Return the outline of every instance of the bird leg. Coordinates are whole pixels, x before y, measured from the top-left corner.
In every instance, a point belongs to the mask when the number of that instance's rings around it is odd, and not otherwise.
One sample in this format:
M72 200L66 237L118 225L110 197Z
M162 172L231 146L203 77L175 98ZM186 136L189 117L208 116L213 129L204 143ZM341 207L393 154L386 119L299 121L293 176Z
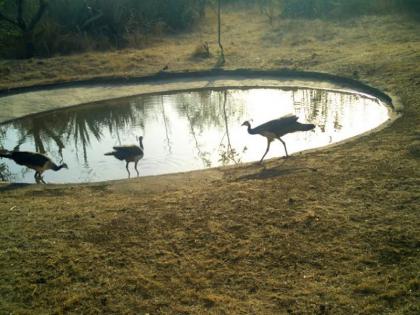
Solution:
M126 162L126 167L128 174L128 178L130 178L130 172L128 166L129 166L129 162Z
M285 150L286 156L287 158L289 156L287 151L286 144L279 136L278 140L279 139L283 145Z
M46 182L44 180L42 175L40 173L39 177L39 181L40 179L41 183L46 184Z
M137 168L138 161L135 161L135 169L137 173L137 176L139 176L139 172Z
M272 140L268 138L267 139L267 146L266 150L259 163L262 163L263 160L267 153L268 153L270 146Z
M46 183L43 179L42 174L40 172L36 171L34 175L35 180L37 184L41 183L46 184Z
M39 184L38 171L36 171L34 175L35 182L38 184Z

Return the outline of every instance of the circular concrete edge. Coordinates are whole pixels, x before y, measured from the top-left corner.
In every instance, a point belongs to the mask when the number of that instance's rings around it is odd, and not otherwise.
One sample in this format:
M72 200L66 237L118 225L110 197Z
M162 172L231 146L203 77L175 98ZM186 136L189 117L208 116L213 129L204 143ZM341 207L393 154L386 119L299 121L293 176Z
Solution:
M0 124L8 122L27 116L64 108L89 104L109 100L109 101L133 96L181 92L212 88L212 89L225 88L306 88L330 90L343 92L364 94L364 96L377 98L394 110L390 112L401 111L401 106L397 106L391 97L378 89L355 80L325 73L288 70L251 70L247 69L227 70L216 69L208 71L171 73L163 72L154 75L134 78L104 78L55 84L42 85L4 91L0 91Z
M34 86L0 91L0 114L1 110L1 100L10 97L16 97L27 94L38 93L45 91L59 92L63 89L76 88L98 88L102 89L111 87L118 88L128 85L143 87L148 84L157 85L159 89L151 91L137 89L131 93L117 97L100 99L35 111L6 120L2 121L0 116L0 125L23 117L65 108L85 105L102 101L141 95L171 93L212 88L265 88L269 87L274 88L310 88L361 94L368 97L374 97L386 104L389 111L390 119L379 126L362 134L344 140L330 145L298 152L294 155L301 155L321 150L332 148L345 143L359 139L370 134L375 133L389 126L402 115L403 106L399 98L391 94L387 94L378 89L355 80L326 73L288 70L250 70L246 69L230 70L218 70L172 73L161 72L155 75L135 78L101 78L89 80ZM238 167L235 165L185 172L142 177L141 179L154 184L156 179L168 182L190 181L203 177L195 174L207 174L213 180L222 178L220 171ZM102 182L80 183L48 184L48 187L76 186L121 185L125 186L139 181L139 179L120 179ZM197 81L206 82L206 85L180 88L180 84L190 84ZM0 186L11 185L16 188L30 186L34 184L5 183L0 182ZM276 81L279 85L268 85L266 81ZM176 85L168 88L167 84L174 84L174 80ZM149 192L162 190L158 188ZM238 83L232 85L232 81ZM264 84L258 86L258 82ZM237 82L246 83L241 85ZM244 165L254 164L251 162Z

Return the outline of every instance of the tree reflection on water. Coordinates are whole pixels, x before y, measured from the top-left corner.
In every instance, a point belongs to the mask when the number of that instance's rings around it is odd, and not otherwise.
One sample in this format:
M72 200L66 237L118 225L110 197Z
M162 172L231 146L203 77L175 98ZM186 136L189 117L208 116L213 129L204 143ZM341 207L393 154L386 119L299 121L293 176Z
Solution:
M9 181L11 178L11 173L6 163L1 160L0 161L0 180L5 181ZM5 142L5 136L6 132L5 129L1 128L0 129L0 149L4 147L3 143Z
M70 161L75 172L82 168L92 168L92 175L88 174L83 180L99 180L106 164L117 163L103 158L103 153L110 150L113 145L121 145L133 140L136 136L143 135L145 140L145 157L140 164L152 174L157 173L151 168L158 168L160 172L172 172L220 165L235 164L245 161L255 160L264 151L260 147L266 143L257 137L249 137L245 129L240 127L243 121L254 117L256 124L290 113L296 114L301 122L312 122L318 127L317 138L308 135L296 137L292 143L303 142L295 151L306 146L318 146L341 140L341 132L358 132L354 126L367 124L363 120L369 121L370 117L376 115L375 110L369 109L372 103L378 104L378 100L366 98L350 93L338 93L325 90L289 88L284 90L276 89L259 89L203 90L170 94L138 96L89 104L23 118L0 126L0 147L12 149L45 153L57 162ZM0 159L0 179L9 180L14 176L26 176L16 174L16 166ZM352 117L354 111L360 117ZM119 168L119 164L113 164L114 168ZM330 140L323 140L327 134Z

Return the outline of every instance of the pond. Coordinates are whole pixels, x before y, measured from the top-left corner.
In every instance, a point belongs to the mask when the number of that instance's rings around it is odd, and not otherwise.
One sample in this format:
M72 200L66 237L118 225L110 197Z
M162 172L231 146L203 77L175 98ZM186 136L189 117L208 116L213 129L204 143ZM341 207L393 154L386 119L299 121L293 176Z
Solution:
M104 154L117 145L138 144L137 137L143 136L144 156L139 162L138 167L141 176L166 174L260 160L267 146L266 139L259 135L250 135L242 124L246 120L250 120L253 127L270 120L289 114L294 114L299 117L299 122L316 124L316 128L311 131L291 133L282 137L286 144L289 154L300 151L325 146L361 134L380 125L389 119L389 110L380 100L365 94L320 89L290 88L234 88L225 90L217 88L159 94L137 96L88 104L31 116L0 125L0 147L10 150L16 147L21 151L34 151L44 153L57 163L64 161L69 167L56 172L49 170L44 173L45 181L51 183L93 182L128 178L125 162ZM0 174L3 179L13 182L34 182L34 171L19 165L8 159L0 159ZM280 141L274 141L265 159L284 156L284 148ZM131 177L138 176L130 162Z

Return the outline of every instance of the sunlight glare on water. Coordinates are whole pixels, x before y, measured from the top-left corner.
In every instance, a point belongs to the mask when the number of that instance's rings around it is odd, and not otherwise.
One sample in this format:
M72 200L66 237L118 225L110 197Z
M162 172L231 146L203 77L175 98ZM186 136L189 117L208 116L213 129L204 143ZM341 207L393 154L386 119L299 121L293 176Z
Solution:
M298 88L278 89L258 88L252 89L204 90L157 95L138 96L81 106L28 117L0 126L0 146L10 150L19 145L19 150L43 152L56 162L65 161L70 169L57 172L50 171L44 172L44 180L55 183L88 182L127 178L125 163L110 156L103 156L116 145L138 143L135 137L144 136L145 156L139 163L140 176L166 174L259 160L266 149L266 139L258 135L249 135L241 124L246 120L250 120L252 127L273 119L289 114L297 115L300 123L313 123L317 128L313 131L288 134L281 138L286 142L289 154L308 149L324 146L363 133L380 125L389 118L388 109L378 100L369 96L316 89ZM16 182L34 182L34 172L7 159L0 159L0 174L4 179ZM280 141L274 141L265 159L284 156L284 149ZM129 167L132 177L136 175L132 162Z

